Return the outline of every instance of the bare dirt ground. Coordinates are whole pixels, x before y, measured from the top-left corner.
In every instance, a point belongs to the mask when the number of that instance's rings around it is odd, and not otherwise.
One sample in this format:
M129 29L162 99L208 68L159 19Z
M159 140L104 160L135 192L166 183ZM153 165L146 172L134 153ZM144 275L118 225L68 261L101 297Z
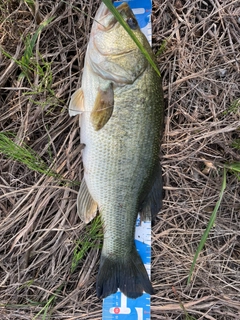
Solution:
M81 165L78 119L69 117L67 107L72 93L80 86L84 58L92 21L100 1L86 0L52 1L48 0L35 2L35 6L16 0L0 0L0 117L1 132L15 133L14 141L21 145L26 144L38 153L48 166L59 173L65 181L37 173L18 162L1 155L0 166L0 319L45 319L43 314L37 315L45 305L47 319L101 319L101 303L95 295L95 284L100 250L96 246L90 248L73 273L71 273L71 264L76 241L88 231L76 214L76 198L78 185L67 181L81 181ZM240 97L240 11L239 0L176 0L154 1L153 2L153 49L156 54L163 41L167 40L166 50L157 58L162 75L165 99L165 125L161 159L163 165L165 196L163 207L153 228L152 257L152 281L156 292L151 301L152 319L240 319L240 184L236 176L228 172L226 190L213 228L195 267L191 283L187 285L188 273L197 247L219 195L224 163L240 161L240 151L232 144L240 139L240 105L236 102ZM36 34L41 21L48 21L37 38L27 75L23 76L19 63L25 51L27 38ZM184 313L181 302L189 316Z

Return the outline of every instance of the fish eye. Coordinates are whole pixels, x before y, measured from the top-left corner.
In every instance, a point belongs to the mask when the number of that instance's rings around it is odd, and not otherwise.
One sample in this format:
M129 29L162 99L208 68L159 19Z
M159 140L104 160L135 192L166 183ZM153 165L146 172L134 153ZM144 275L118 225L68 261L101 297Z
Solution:
M126 21L131 29L136 30L138 27L138 23L136 19L131 17L126 20L128 21Z

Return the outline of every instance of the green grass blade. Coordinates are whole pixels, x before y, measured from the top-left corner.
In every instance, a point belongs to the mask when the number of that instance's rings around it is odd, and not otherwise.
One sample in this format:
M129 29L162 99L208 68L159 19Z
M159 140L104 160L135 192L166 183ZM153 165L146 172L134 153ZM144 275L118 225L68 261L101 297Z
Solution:
M224 191L226 187L226 169L224 166L223 177L223 178L221 190L219 195L219 199L217 202L210 218L210 220L206 229L202 237L199 245L195 254L190 270L187 283L189 284L191 280L192 275L196 262L197 259L202 249L205 244L208 237L210 231L213 226L216 219L217 212L221 203L223 197Z
M128 33L129 35L139 48L151 65L158 75L161 76L160 72L154 61L152 59L150 55L146 49L144 48L131 29L122 17L120 13L118 11L113 5L111 0L103 0L104 3L114 16Z
M36 43L38 37L42 31L54 18L55 17L52 17L42 22L30 40L30 37L27 38L25 51L22 58L20 62L21 62L27 69L30 63L30 59L32 58L33 54L33 49Z
M239 173L240 173L240 162L235 162L237 163L233 163L226 165L225 166L225 167L232 171Z
M240 139L236 139L232 142L231 146L236 149L240 150Z
M240 162L237 162L233 163L225 165L225 167L231 171L237 178L240 182Z
M61 291L63 287L63 283L62 285L60 285L56 291L56 293L52 294L47 302L43 307L32 319L33 320L37 319L43 312L42 320L43 320L47 319L48 315L48 312L51 306L54 302L57 296Z
M165 50L166 50L168 43L170 39L170 38L164 40L163 41L157 53L156 52L156 56L162 55Z
M19 162L25 165L30 169L42 174L46 174L46 175L55 177L59 177L58 174L51 170L50 170L48 166L33 150L26 146L21 146L14 142L10 137L14 137L14 135L8 132L9 133L2 133L1 131L0 136L0 153L4 154L7 157L11 159Z
M92 222L91 224L86 226L86 231L83 236L83 237L78 240L75 248L74 251L71 268L71 273L73 273L77 267L77 266L81 260L83 258L90 248L99 246L99 242L102 241L103 236L102 229L102 224L100 216L97 216Z
M30 6L30 7L34 9L35 7L35 2L32 0L24 0L26 4Z

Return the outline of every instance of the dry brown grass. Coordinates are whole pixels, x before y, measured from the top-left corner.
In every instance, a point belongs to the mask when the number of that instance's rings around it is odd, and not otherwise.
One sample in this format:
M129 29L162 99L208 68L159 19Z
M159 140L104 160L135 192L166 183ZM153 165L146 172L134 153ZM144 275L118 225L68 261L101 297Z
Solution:
M232 142L240 137L240 111L226 112L235 100L240 98L240 10L238 0L172 1L159 1L153 1L153 48L156 53L163 40L168 39L166 51L158 59L163 78L166 105L165 132L162 148L162 161L164 172L165 195L164 206L153 229L152 260L152 281L157 293L152 298L152 319L186 319L180 305L180 300L189 314L197 319L240 319L240 189L238 181L234 175L228 174L227 187L214 228L197 262L191 284L187 285L188 273L198 244L218 197L221 184L221 169L226 162L240 161L239 150L232 148ZM101 302L96 298L95 283L98 266L99 250L92 248L72 275L70 271L74 247L78 237L86 231L76 214L76 197L78 186L36 173L26 167L1 155L0 198L0 319L33 319L54 292L56 297L48 319L101 319ZM0 125L3 132L10 131L14 133L19 144L25 143L33 149L56 171L65 179L80 182L81 176L78 120L68 116L67 107L71 95L76 88L80 86L83 61L92 21L99 2L91 0L51 1L39 1L39 11L34 12L22 2L12 0L6 1L0 0L0 46L16 59L20 59L24 51L24 38L37 32L39 20L54 17L37 40L35 57L41 65L43 59L51 63L53 95L46 87L36 93L43 80L36 71L30 72L32 88L26 79L19 78L20 68L0 51ZM40 301L43 305L34 305ZM85 15L74 8L79 8Z

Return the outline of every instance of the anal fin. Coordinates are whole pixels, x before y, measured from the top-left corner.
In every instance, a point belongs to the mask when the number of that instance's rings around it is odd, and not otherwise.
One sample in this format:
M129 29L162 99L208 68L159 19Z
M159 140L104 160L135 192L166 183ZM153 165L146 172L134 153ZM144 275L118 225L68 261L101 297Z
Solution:
M84 95L82 89L83 88L80 88L72 95L69 106L69 114L70 116L74 116L80 114L84 111Z
M96 216L97 210L97 204L93 199L89 191L84 178L83 179L81 183L80 188L77 199L77 210L78 214L83 222L88 223Z

